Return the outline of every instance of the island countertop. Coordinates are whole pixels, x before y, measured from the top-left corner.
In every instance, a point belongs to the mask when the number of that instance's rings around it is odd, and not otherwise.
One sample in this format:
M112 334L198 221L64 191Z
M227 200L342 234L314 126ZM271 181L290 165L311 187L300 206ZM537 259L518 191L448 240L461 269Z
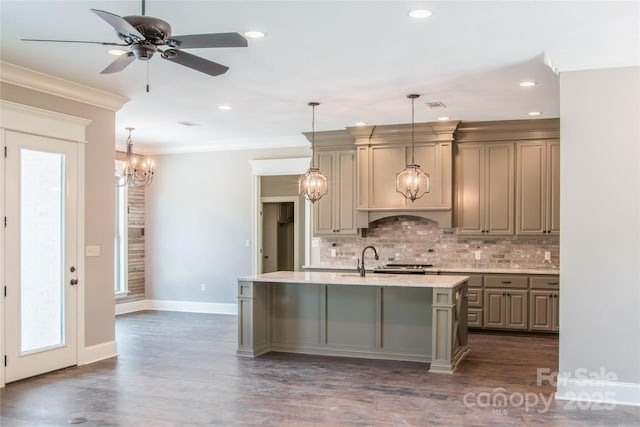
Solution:
M327 285L348 285L386 287L444 288L453 288L468 280L468 276L452 275L422 275L400 274L369 274L362 278L358 273L350 272L303 272L279 271L275 272L242 277L237 280L244 282L289 283L320 284Z

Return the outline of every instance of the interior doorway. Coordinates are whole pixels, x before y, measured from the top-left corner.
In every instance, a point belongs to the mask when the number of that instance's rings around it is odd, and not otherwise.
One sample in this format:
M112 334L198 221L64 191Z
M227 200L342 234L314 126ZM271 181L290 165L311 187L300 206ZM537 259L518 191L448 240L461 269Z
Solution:
M261 273L266 273L276 271L294 271L296 263L296 232L295 203L292 201L283 201L279 202L262 202L262 245L261 249L262 267Z

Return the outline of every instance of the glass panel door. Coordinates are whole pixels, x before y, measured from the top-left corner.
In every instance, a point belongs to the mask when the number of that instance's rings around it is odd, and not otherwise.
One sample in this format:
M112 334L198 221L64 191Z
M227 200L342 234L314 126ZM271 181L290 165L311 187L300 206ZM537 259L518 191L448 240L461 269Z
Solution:
M78 144L59 140L14 132L5 131L7 154L5 159L6 229L5 273L7 286L5 327L7 364L5 370L5 381L9 382L77 364L76 320L77 266L77 172Z

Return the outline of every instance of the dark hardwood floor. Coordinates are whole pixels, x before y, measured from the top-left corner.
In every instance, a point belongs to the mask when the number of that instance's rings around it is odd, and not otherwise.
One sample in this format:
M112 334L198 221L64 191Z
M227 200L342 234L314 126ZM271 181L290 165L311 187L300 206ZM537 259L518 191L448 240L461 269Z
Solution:
M547 384L537 386L537 367L557 371L558 339L535 336L514 336L471 334L469 338L471 351L454 374L429 374L425 364L271 353L256 359L236 357L236 316L165 312L141 312L117 317L118 357L85 366L67 369L8 385L0 391L0 422L1 426L67 426L73 423L95 426L347 426L425 426L448 425L462 426L537 425L577 426L592 425L640 425L640 408L619 406L613 409L579 409L568 402L551 400L555 387ZM491 404L491 393L506 395L507 405Z

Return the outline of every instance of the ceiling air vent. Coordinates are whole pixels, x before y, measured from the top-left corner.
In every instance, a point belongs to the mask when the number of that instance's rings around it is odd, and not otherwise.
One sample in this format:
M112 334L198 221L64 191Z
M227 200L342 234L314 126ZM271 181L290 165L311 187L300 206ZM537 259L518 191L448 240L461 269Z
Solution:
M430 108L434 109L435 108L446 108L446 105L441 101L433 101L431 102L426 102L426 105Z

